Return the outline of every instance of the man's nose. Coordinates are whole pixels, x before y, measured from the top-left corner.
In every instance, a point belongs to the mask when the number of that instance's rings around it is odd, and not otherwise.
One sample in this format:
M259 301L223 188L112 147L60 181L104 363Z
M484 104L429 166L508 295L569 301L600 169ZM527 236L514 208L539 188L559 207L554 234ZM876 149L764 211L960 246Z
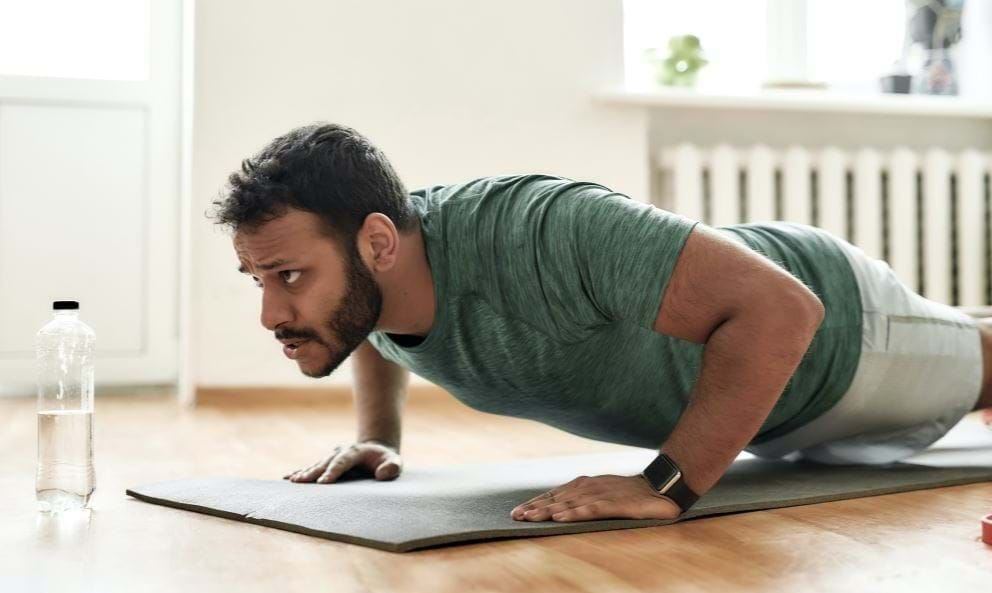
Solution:
M290 320L291 316L290 309L287 302L275 291L263 289L261 319L261 323L267 330L274 331L280 325Z

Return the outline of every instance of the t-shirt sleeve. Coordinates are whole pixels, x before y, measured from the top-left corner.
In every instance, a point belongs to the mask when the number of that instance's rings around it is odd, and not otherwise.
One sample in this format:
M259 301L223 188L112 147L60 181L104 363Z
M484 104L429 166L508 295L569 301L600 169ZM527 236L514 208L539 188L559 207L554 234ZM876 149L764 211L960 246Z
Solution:
M553 189L539 202L544 207L533 210L541 214L532 219L535 242L535 260L542 288L559 324L589 327L625 320L651 330L666 289L685 242L698 221L636 200L596 184L573 182Z

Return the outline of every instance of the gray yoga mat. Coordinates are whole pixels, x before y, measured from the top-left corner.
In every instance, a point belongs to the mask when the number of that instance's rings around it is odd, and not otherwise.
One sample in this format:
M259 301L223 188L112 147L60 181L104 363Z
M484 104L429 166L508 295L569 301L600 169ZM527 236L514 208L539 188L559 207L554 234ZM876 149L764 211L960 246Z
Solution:
M128 489L126 493L142 501L395 552L404 552L437 545L501 538L566 534L665 525L676 521L616 519L568 523L515 521L509 516L512 507L581 475L636 475L657 453L646 449L630 449L613 453L552 457L494 463L460 465L434 469L407 467L399 479L385 483L367 479L350 479L332 484L292 483L286 480L265 480L224 477L207 477L163 482ZM945 446L928 450L906 462L881 466L834 466L739 458L711 491L679 519L784 507L992 480L992 433L976 424L964 438L942 440Z

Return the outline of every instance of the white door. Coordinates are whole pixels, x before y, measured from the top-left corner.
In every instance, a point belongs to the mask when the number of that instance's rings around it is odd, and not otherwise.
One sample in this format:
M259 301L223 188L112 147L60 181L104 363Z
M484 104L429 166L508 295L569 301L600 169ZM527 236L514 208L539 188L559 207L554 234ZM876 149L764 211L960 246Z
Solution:
M79 300L81 318L97 332L96 385L176 383L177 375L177 330L180 113L181 0L0 0L0 395L30 395L35 391L34 334L50 319L52 300Z

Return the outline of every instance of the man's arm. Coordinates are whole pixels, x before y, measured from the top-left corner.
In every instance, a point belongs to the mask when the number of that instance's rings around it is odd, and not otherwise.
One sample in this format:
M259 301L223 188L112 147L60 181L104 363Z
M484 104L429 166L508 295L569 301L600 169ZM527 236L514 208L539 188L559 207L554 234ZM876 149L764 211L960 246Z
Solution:
M400 448L402 406L405 399L409 378L409 370L384 358L366 339L353 353L354 381L354 389L353 396L357 414L358 426L358 441L374 440L392 447L398 452Z
M699 496L711 489L764 422L808 348L825 313L822 303L803 283L765 257L700 223L690 233L677 259L652 328L657 332L705 345L701 370L685 412L661 449L679 465L688 486ZM657 494L643 477L610 475L582 476L518 505L510 512L513 519L533 521L581 521L607 518L674 519L683 512L671 499Z
M807 350L824 315L824 307L817 297L800 281L768 259L708 227L697 225L687 240L670 279L654 325L654 331L705 345L701 371L687 408L661 450L677 462L689 487L700 496L715 484L763 424Z

